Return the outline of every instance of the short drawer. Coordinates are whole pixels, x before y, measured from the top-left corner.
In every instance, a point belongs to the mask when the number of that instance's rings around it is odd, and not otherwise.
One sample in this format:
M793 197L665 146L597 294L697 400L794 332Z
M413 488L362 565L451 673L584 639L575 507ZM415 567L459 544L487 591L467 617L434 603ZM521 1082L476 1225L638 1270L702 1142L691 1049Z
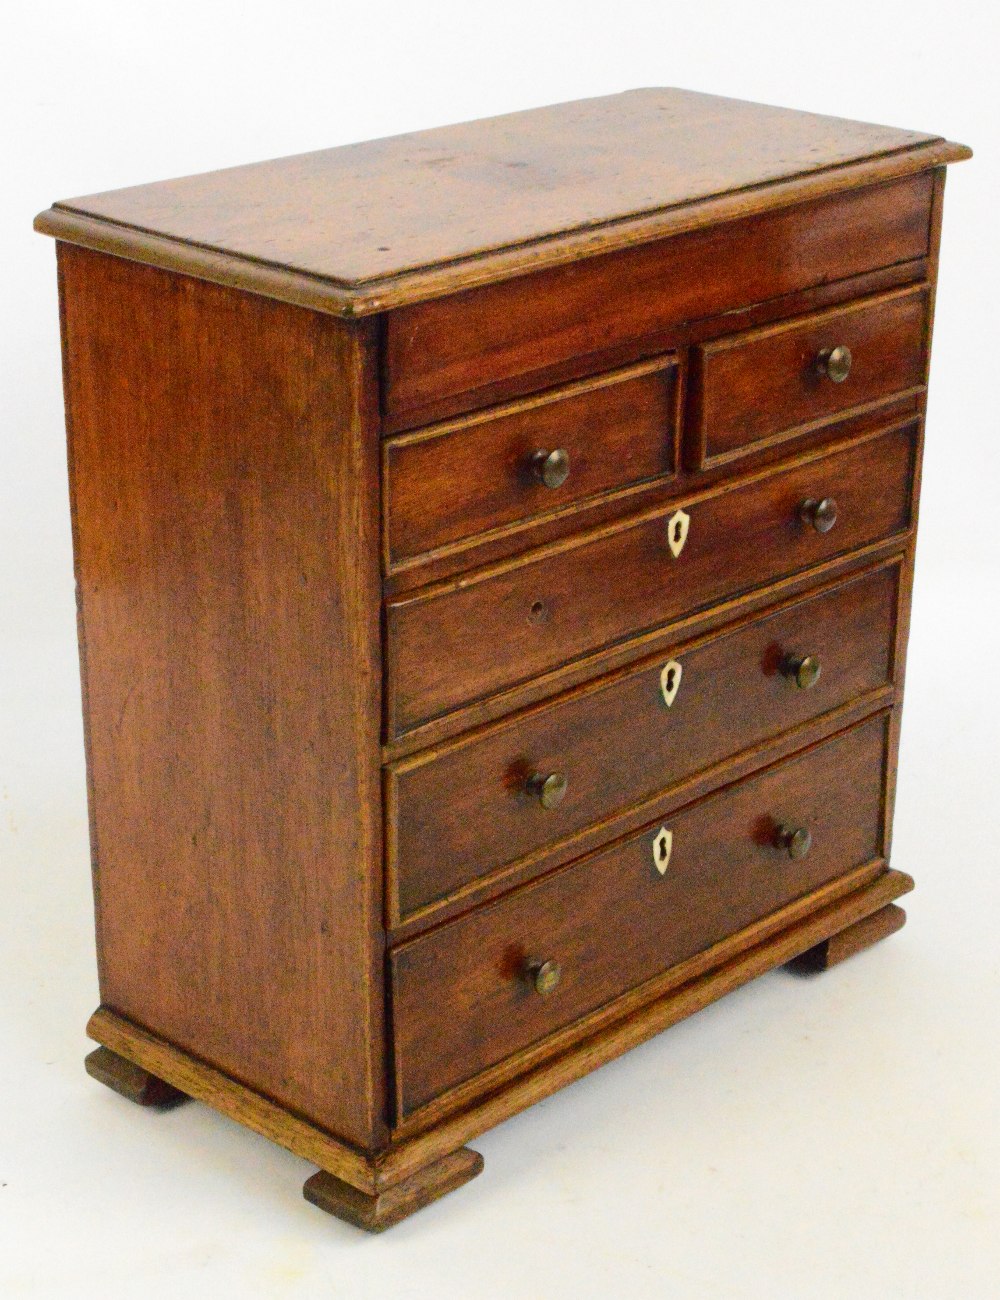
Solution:
M388 854L392 921L401 920L472 882L547 847L718 762L885 685L891 680L899 566L895 561L641 665L444 748L393 764L388 773ZM550 792L541 790L542 778L550 778Z
M387 604L388 681L386 726L391 737L466 703L494 694L578 657L907 528L910 520L912 480L919 427L915 422L781 470L716 488L694 499L642 514L635 519L530 553L521 559ZM836 523L820 532L802 512L822 500L836 501Z
M759 448L799 436L834 419L843 418L899 395L918 391L925 383L929 291L920 285L702 345L694 351L693 382L694 408L691 462L697 469L723 463Z
M676 361L669 357L549 391L532 399L386 441L384 455L386 550L390 569L400 561L501 528L536 520L598 495L670 477L677 469Z
M397 1107L402 1119L441 1093L841 875L880 858L883 845L883 789L888 715L881 715L676 813L665 826L655 825L503 899L401 946L391 956ZM542 963L559 981L549 993L536 973Z

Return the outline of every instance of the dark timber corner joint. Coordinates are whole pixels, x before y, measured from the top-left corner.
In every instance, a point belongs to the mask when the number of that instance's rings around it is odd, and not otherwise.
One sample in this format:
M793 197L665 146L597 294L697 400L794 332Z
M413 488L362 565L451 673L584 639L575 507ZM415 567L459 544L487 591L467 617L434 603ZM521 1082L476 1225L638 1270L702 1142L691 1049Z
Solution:
M303 1188L304 1198L321 1209L353 1225L373 1233L381 1232L471 1180L483 1170L484 1162L481 1155L467 1148L462 1148L423 1168L406 1180L375 1194L366 1194L331 1174L320 1171L307 1180Z
M824 971L897 932L905 925L906 915L905 910L894 904L889 904L813 947L789 963L789 968L797 973L808 974Z
M85 1058L85 1069L90 1076L133 1103L145 1107L157 1109L168 1109L189 1099L184 1093L130 1061L105 1047L99 1047Z

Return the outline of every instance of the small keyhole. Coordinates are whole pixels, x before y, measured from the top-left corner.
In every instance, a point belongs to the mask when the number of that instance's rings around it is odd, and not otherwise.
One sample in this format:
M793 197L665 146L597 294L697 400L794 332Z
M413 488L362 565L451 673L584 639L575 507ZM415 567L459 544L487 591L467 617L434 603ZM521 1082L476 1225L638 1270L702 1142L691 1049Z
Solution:
M678 520L674 522L673 533L673 539L675 543L679 543L682 535L682 529L680 521Z
M656 845L656 853L657 861L660 865L665 861L666 851L665 845L663 841L659 840Z
M673 691L676 678L676 669L672 667L668 669L666 683L666 689L668 693Z
M536 600L530 605L528 613L528 622L534 624L540 624L548 622L551 616L551 610L545 601L541 600Z

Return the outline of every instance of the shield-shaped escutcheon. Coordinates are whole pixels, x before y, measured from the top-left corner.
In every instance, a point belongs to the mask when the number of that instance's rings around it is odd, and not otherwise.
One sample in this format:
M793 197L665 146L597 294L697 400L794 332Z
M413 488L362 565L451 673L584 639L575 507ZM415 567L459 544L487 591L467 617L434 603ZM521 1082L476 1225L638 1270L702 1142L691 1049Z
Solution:
M672 850L673 838L672 832L665 827L662 827L653 839L653 858L655 867L661 876L665 874L669 864Z

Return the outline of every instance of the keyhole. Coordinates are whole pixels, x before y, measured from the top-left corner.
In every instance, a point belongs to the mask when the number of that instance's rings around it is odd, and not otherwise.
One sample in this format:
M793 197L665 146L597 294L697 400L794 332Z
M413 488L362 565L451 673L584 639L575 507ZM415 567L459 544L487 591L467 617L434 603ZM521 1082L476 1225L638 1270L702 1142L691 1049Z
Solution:
M684 548L688 533L690 517L684 510L678 510L666 520L665 531L666 541L671 554L675 559L679 557Z
M663 701L669 709L672 705L678 693L682 678L682 667L679 661L671 660L662 666L660 677L660 691Z
M673 835L666 827L662 827L653 840L653 855L655 868L661 877L664 876L671 856Z
M545 601L541 600L536 600L530 605L528 613L528 622L534 624L540 624L548 622L551 616L551 610Z

